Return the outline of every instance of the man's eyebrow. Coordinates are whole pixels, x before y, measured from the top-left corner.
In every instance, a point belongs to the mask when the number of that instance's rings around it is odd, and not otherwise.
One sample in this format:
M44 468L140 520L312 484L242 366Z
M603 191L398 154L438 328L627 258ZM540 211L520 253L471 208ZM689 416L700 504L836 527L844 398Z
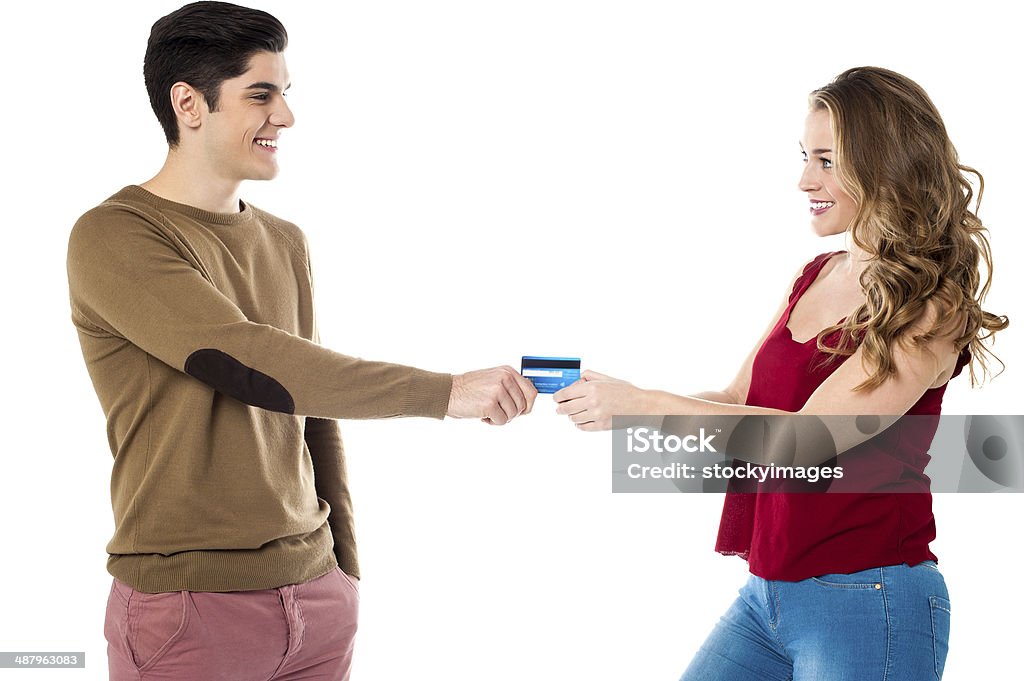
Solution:
M263 89L275 92L281 91L281 89L275 84L269 82L261 81L252 84L243 89L247 90L258 89ZM286 91L291 87L290 83L283 89Z

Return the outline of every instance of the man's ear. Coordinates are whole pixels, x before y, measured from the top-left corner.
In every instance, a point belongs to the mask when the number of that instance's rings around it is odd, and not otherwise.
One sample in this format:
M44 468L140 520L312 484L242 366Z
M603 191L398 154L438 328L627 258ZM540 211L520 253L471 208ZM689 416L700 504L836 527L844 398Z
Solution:
M203 113L207 111L205 100L200 93L187 83L179 81L171 86L170 93L171 105L178 121L184 127L195 129L200 126Z

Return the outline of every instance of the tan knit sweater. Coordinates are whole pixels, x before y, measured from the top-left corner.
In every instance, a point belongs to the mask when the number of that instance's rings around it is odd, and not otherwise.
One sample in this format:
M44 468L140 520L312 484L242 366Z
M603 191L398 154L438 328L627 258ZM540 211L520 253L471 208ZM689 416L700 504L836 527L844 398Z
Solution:
M213 213L163 199L130 185L81 217L71 233L67 262L72 312L89 372L107 420L107 436L114 459L110 485L116 532L107 547L109 573L143 592L255 590L307 581L339 566L358 577L352 518L341 439L334 418L445 417L452 376L341 355L318 345L307 242L299 228L247 204L237 213Z

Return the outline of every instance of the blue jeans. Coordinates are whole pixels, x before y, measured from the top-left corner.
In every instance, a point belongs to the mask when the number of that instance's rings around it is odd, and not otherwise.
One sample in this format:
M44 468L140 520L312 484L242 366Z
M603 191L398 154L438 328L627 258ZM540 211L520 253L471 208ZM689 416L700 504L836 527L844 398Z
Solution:
M683 675L681 681L933 681L941 679L947 652L950 621L950 603L944 580L933 560L911 567L903 565L874 568L850 574L827 574L797 582L771 581L751 575L738 597L712 631Z

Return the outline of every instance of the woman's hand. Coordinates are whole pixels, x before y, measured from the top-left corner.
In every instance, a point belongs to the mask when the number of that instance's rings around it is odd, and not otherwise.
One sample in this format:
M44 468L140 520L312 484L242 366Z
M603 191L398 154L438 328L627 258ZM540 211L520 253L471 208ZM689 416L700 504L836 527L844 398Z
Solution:
M566 415L582 430L590 431L607 430L612 428L612 416L617 415L638 415L647 413L646 408L648 392L622 380L614 378L589 370L583 372L580 380L554 393L553 398L558 405L555 411L559 414Z

